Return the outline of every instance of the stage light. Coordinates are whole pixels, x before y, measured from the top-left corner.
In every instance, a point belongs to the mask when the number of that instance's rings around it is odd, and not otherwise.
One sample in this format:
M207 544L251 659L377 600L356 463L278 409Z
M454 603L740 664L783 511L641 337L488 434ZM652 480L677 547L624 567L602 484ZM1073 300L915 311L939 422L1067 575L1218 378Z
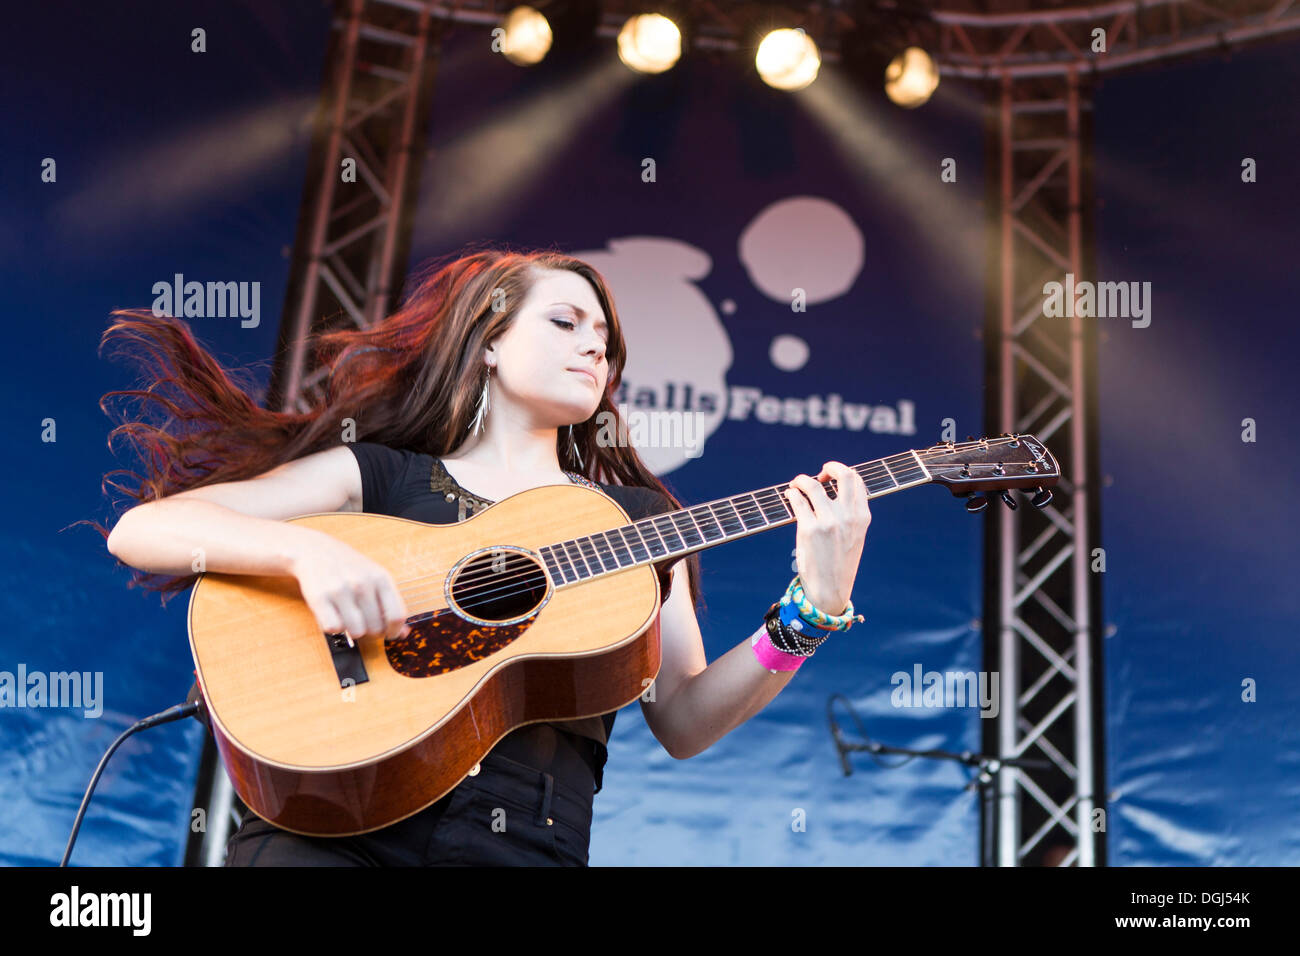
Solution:
M821 61L816 44L802 29L778 29L767 34L760 44L755 59L756 68L762 79L769 85L778 89L793 91L806 87L816 79Z
M545 16L530 6L522 5L512 9L503 22L504 35L501 42L501 52L511 62L521 66L530 66L540 62L551 48L553 37L551 27Z
M630 68L639 72L652 74L664 72L677 62L681 54L682 33L672 20L659 14L636 15L628 19L618 35L618 53L622 62Z
M891 61L885 70L885 90L890 99L896 104L905 108L914 108L926 103L939 84L939 73L931 57L920 47L908 47Z

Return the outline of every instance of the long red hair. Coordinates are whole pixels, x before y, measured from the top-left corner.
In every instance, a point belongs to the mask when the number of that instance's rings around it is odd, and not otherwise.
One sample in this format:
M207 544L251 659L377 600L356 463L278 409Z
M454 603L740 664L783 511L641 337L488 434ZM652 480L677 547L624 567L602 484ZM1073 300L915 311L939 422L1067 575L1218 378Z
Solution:
M482 349L511 324L534 281L534 269L570 270L584 277L596 292L608 325L606 390L593 417L572 427L582 464L572 458L568 429L558 429L556 451L561 466L598 482L649 488L665 494L677 509L683 504L643 463L634 448L598 441L597 415L623 432L613 399L626 359L625 342L613 299L601 274L581 260L552 251L523 252L490 248L428 261L407 280L407 291L397 311L371 327L317 333L308 341L320 365L330 370L322 402L302 412L263 409L238 380L245 376L225 370L195 338L185 322L147 310L117 310L99 344L142 347L147 388L109 391L99 405L111 417L109 399L126 396L160 408L167 414L162 424L128 419L109 432L109 446L120 437L128 439L147 474L116 468L102 482L140 503L211 484L255 478L280 464L351 441L369 441L441 457L457 449L470 428L482 384ZM164 600L194 584L198 575L160 575L136 569L131 584L161 592ZM687 562L692 603L700 601L700 583L696 561ZM136 479L134 487L111 480L114 474ZM104 538L110 529L90 521Z

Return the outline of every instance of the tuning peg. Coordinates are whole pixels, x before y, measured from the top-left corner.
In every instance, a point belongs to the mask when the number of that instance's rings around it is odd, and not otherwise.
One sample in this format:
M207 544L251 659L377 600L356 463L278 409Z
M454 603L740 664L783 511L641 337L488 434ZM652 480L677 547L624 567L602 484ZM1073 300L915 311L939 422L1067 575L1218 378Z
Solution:
M966 498L965 508L970 513L975 514L984 510L988 504L988 500L986 496L977 494L972 494Z
M1010 510L1016 510L1017 506L1017 503L1009 491L1004 490L999 494L1002 500Z
M1040 509L1044 507L1053 500L1053 494L1050 489L1046 489L1039 487L1036 493L1031 500L1033 506Z

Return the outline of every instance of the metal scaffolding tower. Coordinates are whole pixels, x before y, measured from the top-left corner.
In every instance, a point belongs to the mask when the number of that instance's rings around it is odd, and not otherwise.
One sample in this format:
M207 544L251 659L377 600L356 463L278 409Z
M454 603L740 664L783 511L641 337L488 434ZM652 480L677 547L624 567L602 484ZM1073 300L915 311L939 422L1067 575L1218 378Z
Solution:
M433 88L437 23L428 5L395 5L367 0L338 0L327 62L326 92L318 113L280 334L280 361L274 369L267 405L304 411L318 400L322 373L304 347L308 334L342 324L365 329L391 311L406 271L414 207ZM345 179L345 164L354 169L354 176Z
M1051 767L1041 770L1003 769L998 778L995 830L996 862L1015 866L1057 827L1075 847L1065 861L1094 866L1104 845L1091 823L1105 779L1099 735L1104 724L1095 702L1100 686L1099 583L1089 571L1089 543L1098 539L1095 366L1096 324L1075 316L1066 319L1044 317L1044 283L1093 275L1090 222L1089 106L1077 70L1062 77L1020 81L1004 75L992 95L988 192L996 195L996 247L986 334L989 360L986 418L996 432L1029 432L1051 446L1063 470L1052 508L994 511L986 527L985 665L999 673L1003 697L996 727L985 730L992 752L1004 757L1046 757Z
M379 3L372 0L337 0L322 98L317 111L278 346L266 407L302 411L316 404L321 397L323 370L306 348L309 334L344 325L367 328L392 311L406 271L414 208L432 98L439 23L432 5ZM238 823L239 804L209 734L205 739L194 806L205 810L206 826L191 834L186 853L186 865L222 865L227 836Z

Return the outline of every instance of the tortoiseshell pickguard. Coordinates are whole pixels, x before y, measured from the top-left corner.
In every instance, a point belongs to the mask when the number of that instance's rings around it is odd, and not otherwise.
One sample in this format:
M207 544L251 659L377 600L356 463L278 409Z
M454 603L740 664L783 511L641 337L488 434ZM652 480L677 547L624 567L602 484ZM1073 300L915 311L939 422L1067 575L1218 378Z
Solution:
M535 615L513 624L494 626L477 625L463 619L448 608L425 619L410 622L411 631L405 638L385 639L385 650L389 663L397 672L409 677L431 677L454 670L485 658L506 647L524 633L535 619Z

